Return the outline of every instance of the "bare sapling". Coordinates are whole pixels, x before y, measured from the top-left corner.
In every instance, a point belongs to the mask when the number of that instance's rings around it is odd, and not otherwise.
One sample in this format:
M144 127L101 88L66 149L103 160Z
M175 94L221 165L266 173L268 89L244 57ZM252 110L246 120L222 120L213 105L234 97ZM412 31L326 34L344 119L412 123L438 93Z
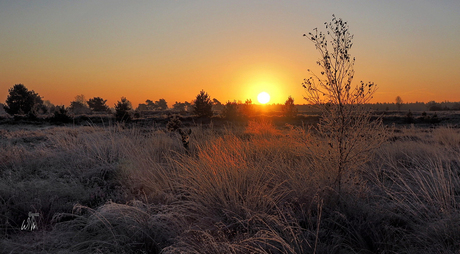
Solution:
M365 105L372 97L376 90L376 86L373 82L365 83L361 81L359 85L352 86L355 58L351 57L350 52L352 45L353 35L350 34L348 24L333 15L332 22L326 23L326 33L320 32L316 29L307 35L303 35L313 42L321 57L317 62L321 69L321 75L317 75L308 69L311 77L304 80L303 86L308 94L304 97L308 102L322 109L322 116L317 128L319 145L314 147L315 159L315 165L331 171L333 181L332 186L340 196L345 174L348 180L358 168L371 159L372 151L385 141L385 129L380 119L372 120L371 110Z

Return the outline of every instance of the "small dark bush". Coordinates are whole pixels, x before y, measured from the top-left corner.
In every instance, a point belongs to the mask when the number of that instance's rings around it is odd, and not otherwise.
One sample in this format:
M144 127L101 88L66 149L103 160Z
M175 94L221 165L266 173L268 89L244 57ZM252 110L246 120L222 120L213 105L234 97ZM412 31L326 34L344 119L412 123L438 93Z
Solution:
M58 106L57 105L56 110L53 115L50 119L51 122L58 123L67 123L72 122L72 118L70 117L67 109L63 106Z
M409 109L409 111L406 115L404 120L406 124L407 123L414 123L414 119L413 114Z
M166 125L166 127L168 131L173 132L177 130L182 127L182 123L178 116L176 115L172 116Z
M238 118L239 116L238 104L235 102L227 102L223 108L221 114L222 117L229 120L234 120Z
M430 121L433 125L434 124L441 122L441 119L439 119L436 113L431 117Z

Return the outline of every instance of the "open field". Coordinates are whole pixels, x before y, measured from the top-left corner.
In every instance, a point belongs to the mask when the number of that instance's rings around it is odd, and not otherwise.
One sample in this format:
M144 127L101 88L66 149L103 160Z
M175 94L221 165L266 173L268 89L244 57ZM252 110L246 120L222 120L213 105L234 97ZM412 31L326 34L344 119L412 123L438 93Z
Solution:
M383 116L387 124L397 126L387 130L386 142L372 152L368 162L347 174L342 189L342 195L338 195L334 186L333 167L323 160L326 143L318 141L309 125L286 125L279 119L250 121L245 124L234 125L222 122L209 124L186 123L192 130L189 150L185 149L178 133L167 132L163 125L139 126L110 125L71 126L35 125L0 125L0 247L7 253L373 253L458 253L460 249L460 130L456 124L457 115L437 115L444 120L436 125L422 120L414 125L404 123L404 113ZM29 213L38 213L35 230L20 230Z

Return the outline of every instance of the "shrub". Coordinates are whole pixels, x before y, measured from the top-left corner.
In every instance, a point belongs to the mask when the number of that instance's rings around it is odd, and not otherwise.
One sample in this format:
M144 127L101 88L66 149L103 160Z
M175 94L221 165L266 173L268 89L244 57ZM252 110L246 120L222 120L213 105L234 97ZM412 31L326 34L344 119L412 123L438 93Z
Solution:
M166 125L166 129L171 132L173 132L177 130L182 127L182 123L177 115L172 116Z
M238 118L239 114L238 109L238 105L236 102L232 102L228 101L223 108L221 114L222 117L227 119L230 120L234 120Z
M414 119L413 114L410 109L409 111L406 115L404 120L405 122L406 123L414 123Z
M56 109L53 115L50 120L52 121L50 122L64 123L68 123L72 121L72 118L69 116L68 111L64 106L56 106Z

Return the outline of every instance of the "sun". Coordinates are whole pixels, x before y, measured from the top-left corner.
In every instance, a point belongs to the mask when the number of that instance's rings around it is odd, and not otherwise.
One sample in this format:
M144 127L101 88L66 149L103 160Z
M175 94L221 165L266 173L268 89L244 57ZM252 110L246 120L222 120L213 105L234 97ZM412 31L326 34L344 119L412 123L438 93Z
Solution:
M259 102L259 103L264 104L268 103L270 100L270 96L269 94L265 92L261 92L258 96L257 98Z

